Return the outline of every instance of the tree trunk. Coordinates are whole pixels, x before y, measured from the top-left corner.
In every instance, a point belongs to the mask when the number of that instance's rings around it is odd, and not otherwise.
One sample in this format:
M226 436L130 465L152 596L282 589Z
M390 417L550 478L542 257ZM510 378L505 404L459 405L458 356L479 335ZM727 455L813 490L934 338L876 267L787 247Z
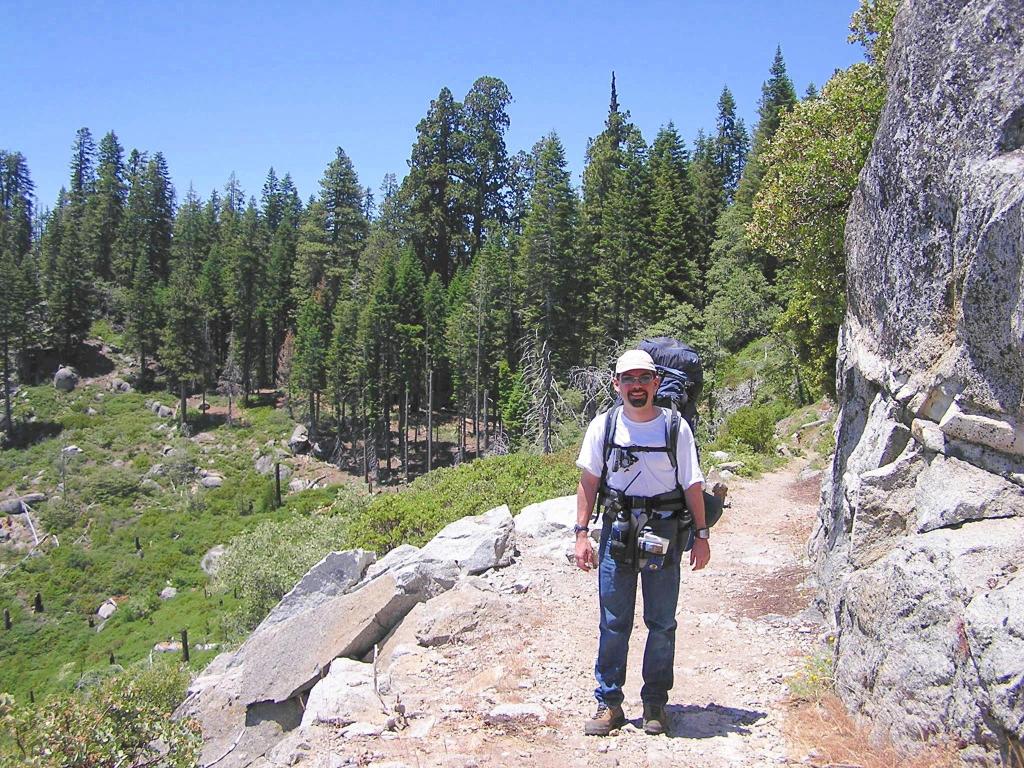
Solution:
M9 339L5 333L3 340L3 393L5 405L5 417L6 429L9 437L13 440L14 432L14 425L11 401L11 392L9 366L10 365L9 348Z
M484 449L489 450L489 433L490 435L488 417L489 416L488 409L488 391L486 388L483 394L483 417L482 421L484 426Z
M409 388L407 383L405 388L404 411L403 425L402 434L403 462L404 476L404 481L407 486L409 482L409 457L408 434L409 398Z
M187 403L186 386L184 380L179 383L179 394L180 398L179 411L179 424L180 428L184 428L187 420Z
M551 399L552 376L550 364L550 355L546 341L542 347L541 354L542 376L542 385L543 389L541 410L543 445L543 452L547 454L551 453L552 397Z
M433 393L434 373L432 367L428 372L428 401L427 424L427 432L426 436L427 444L427 472L432 471L433 449Z
M317 428L315 397L315 393L309 390L308 397L309 420L310 422L308 436L311 441L315 439Z

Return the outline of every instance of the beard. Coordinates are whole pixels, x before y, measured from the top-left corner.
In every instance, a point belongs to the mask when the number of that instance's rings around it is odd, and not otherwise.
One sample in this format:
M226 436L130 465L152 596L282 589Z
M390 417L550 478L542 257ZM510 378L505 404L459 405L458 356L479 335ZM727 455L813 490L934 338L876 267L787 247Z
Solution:
M646 391L643 391L635 393L629 393L627 399L631 406L635 408L641 408L645 407L648 401L648 395Z

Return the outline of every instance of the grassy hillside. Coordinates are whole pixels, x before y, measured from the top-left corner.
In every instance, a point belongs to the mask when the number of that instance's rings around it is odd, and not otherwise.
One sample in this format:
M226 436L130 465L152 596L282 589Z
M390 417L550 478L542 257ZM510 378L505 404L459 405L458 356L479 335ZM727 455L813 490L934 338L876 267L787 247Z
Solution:
M191 643L216 643L224 639L218 618L236 602L234 594L212 594L199 560L211 548L266 519L284 519L296 509L319 505L333 498L334 491L314 490L288 496L283 509L266 509L270 480L254 471L253 455L265 442L286 437L292 426L285 413L270 406L245 409L239 426L210 423L211 441L202 443L179 436L173 425L145 408L146 397L135 393L115 394L90 385L66 394L43 386L24 388L17 398L17 415L27 419L35 439L29 447L0 451L0 489L4 496L42 491L50 498L35 507L42 530L50 535L31 558L24 550L0 545L0 606L11 611L12 629L0 633L0 690L22 696L70 687L108 667L111 653L119 664L147 656L155 643L176 638L187 628ZM198 467L224 475L223 487L206 489L198 485ZM95 612L107 598L115 598L120 608L101 628ZM157 595L166 585L178 589L178 596L162 602ZM214 652L193 653L193 664L202 665ZM34 612L35 594L41 595L43 613ZM16 515L10 522L22 527L24 515Z
M235 427L210 418L200 439L180 436L172 420L157 418L140 393L113 394L97 382L63 394L48 385L24 388L17 398L17 418L28 419L33 441L26 447L0 450L0 496L44 492L49 499L34 506L41 535L50 534L30 557L26 550L32 539L21 514L12 518L24 547L0 546L0 607L10 610L12 629L0 632L0 689L20 699L81 687L150 654L155 643L177 639L186 628L191 645L233 643L312 564L332 548L362 546L382 552L402 542L422 543L449 521L507 502L516 509L533 501L573 491L577 475L570 454L547 457L515 455L439 470L414 482L406 492L380 494L371 501L350 485L288 494L281 509L273 509L272 480L256 472L253 459L288 437L293 425L286 412L270 405L238 409ZM234 542L231 552L253 553L252 541L266 542L241 577L214 584L200 567L200 560L213 546ZM221 488L203 488L198 482L201 468L224 476ZM94 614L107 598L116 599L119 608L105 624ZM199 669L218 651L192 652L192 666ZM162 601L158 594L169 585L178 590L176 597ZM40 614L32 606L38 592L44 607Z

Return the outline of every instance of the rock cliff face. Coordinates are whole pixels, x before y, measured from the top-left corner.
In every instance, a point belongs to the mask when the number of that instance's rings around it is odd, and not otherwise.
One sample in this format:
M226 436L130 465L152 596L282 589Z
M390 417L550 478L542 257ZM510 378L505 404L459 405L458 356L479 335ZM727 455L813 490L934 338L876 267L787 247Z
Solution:
M1018 570L1024 554L1024 53L1024 0L907 0L897 16L895 38L888 63L888 102L849 214L847 229L848 310L840 339L838 371L841 411L837 426L837 452L823 490L820 518L811 546L826 603L837 625L836 686L847 705L870 716L900 744L944 733L961 739L968 759L985 760L1020 743L1024 735L1024 575Z

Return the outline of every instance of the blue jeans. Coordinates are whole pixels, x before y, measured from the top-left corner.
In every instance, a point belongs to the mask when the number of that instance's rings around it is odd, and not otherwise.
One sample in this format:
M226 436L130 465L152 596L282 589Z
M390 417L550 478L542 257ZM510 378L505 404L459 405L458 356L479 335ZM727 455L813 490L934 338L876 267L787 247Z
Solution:
M600 541L598 575L600 602L600 630L598 656L595 665L596 688L594 697L608 706L620 706L624 698L622 690L625 681L629 641L633 625L636 596L637 576L631 566L618 564L611 556L608 547L610 525L606 523L603 527ZM641 699L646 704L666 705L673 682L674 648L677 623L675 617L679 590L681 548L677 537L662 569L655 571L643 571L639 574L643 596L644 620L648 633L643 659Z

